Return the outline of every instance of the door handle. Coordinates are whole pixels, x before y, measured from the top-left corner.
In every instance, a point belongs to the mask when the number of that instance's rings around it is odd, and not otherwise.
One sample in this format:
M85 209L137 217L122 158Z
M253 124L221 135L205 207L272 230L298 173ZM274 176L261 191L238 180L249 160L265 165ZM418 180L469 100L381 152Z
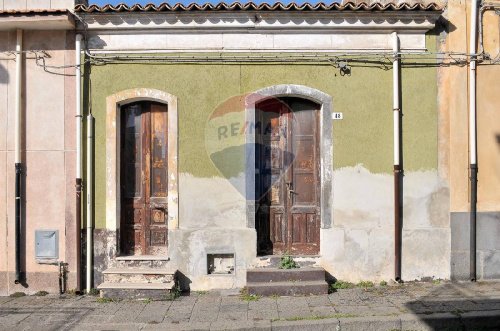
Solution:
M289 199L291 199L292 195L292 194L296 194L295 190L292 189L292 183L290 182L288 182L286 183L288 194Z

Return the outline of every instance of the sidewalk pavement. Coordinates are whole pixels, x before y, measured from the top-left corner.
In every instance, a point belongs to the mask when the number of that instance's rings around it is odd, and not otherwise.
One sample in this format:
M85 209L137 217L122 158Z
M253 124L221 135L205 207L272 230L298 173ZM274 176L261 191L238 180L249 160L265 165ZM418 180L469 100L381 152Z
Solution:
M457 283L445 282L434 283L416 282L411 283L340 290L329 295L294 297L273 297L255 298L216 292L194 292L171 301L130 300L110 301L91 296L53 295L42 296L0 297L0 330L197 330L387 330L500 330L500 282Z

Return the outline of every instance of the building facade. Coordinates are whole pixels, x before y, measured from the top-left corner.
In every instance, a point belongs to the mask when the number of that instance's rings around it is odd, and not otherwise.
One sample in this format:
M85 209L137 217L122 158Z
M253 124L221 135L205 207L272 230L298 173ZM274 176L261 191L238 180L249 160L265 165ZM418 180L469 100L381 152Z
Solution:
M183 289L201 290L245 287L247 270L271 266L276 257L291 255L300 265L324 268L331 277L356 282L362 280L469 279L471 275L469 147L469 63L477 61L477 143L479 175L477 197L477 279L498 279L500 198L498 192L500 150L498 120L498 32L498 4L481 3L478 7L478 53L469 50L470 8L464 0L446 2L347 2L328 5L184 5L110 6L75 5L73 13L58 13L72 18L66 32L23 32L59 34L49 42L62 44L54 47L40 37L34 39L43 45L25 43L22 48L35 54L33 61L26 52L26 86L22 86L25 117L23 160L26 170L25 220L20 244L29 291L41 289L38 272L51 270L50 280L57 281L58 267L29 255L36 250L35 230L58 230L58 258L49 262L66 262L67 288L138 289L147 282L150 289L172 288L170 277L177 276ZM0 238L2 247L13 247L15 218L13 128L10 120L4 124L4 194L5 223ZM29 29L5 24L2 83L5 118L15 118L13 90L15 29ZM15 252L10 248L0 266L6 275L0 289L8 294L21 288L11 284ZM76 204L75 178L81 165L82 199ZM27 83L38 72L37 85L52 79L50 91ZM1 18L23 15L22 9L10 14L4 7ZM31 151L48 162L62 162L52 165L29 157ZM80 232L76 230L79 214L82 220Z

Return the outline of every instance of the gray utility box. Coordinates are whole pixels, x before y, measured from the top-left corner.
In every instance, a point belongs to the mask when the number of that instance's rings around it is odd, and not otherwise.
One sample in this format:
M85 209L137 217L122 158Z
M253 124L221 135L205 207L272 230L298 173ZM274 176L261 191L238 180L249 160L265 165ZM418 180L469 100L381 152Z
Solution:
M59 255L58 238L58 230L35 230L35 258L38 260L51 260L58 259Z

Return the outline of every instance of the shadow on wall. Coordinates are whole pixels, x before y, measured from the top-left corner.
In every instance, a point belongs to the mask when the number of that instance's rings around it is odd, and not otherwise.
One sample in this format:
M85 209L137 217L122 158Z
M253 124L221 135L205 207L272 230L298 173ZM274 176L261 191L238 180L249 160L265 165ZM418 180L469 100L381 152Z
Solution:
M0 84L8 84L9 82L9 76L8 72L5 67L4 65L0 64Z
M500 302L497 297L492 297L482 290L480 296L477 295L471 296L466 284L449 283L441 286L426 295L417 298L413 301L405 303L405 307L419 318L416 326L414 320L408 321L414 325L406 325L403 329L418 329L423 328L433 330L500 330ZM480 282L469 286L481 286Z

